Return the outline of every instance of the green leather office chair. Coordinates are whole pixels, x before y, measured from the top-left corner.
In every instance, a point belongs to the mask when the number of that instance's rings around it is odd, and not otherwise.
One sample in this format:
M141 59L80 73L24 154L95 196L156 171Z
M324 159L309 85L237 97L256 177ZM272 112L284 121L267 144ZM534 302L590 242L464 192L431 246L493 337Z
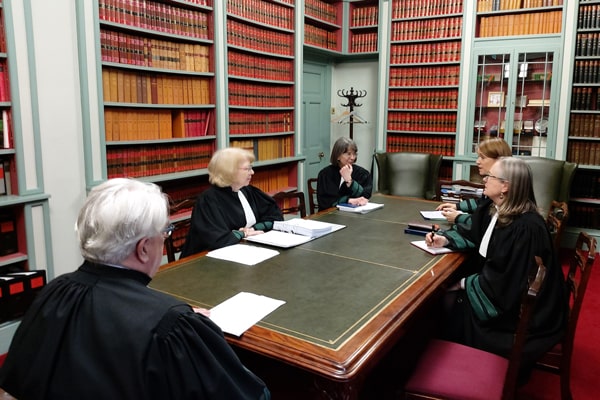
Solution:
M552 201L565 202L569 202L571 184L573 180L577 165L576 163L540 157L525 156L521 157L529 166L532 173L534 192L539 209L540 208L542 215L546 215L551 205Z
M432 200L436 198L436 194L440 167L443 156L438 154L403 152L376 152L374 155L377 166L378 176L378 182L377 187L379 193L401 196L422 198Z

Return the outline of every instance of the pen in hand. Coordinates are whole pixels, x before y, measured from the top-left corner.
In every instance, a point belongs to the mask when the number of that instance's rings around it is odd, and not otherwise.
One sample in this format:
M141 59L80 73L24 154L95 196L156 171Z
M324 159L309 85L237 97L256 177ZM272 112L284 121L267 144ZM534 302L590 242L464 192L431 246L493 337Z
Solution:
M426 236L426 244L429 246L433 246L434 242L434 236L437 231L437 228L435 224L432 224L430 235L429 234L427 238Z

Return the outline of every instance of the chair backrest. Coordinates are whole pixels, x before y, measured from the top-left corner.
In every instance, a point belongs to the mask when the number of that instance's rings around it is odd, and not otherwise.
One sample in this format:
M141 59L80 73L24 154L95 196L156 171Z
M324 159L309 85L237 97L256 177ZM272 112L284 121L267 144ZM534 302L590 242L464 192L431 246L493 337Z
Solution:
M530 279L527 290L524 295L521 305L521 310L520 317L514 337L514 342L509 357L509 362L504 384L502 399L513 399L515 395L516 391L523 348L526 341L528 328L536 299L544 281L546 273L546 268L543 264L543 260L539 256L535 256L536 272L534 278Z
M550 205L548 213L546 217L546 224L550 232L553 239L554 247L557 252L560 247L562 238L562 234L567 222L569 214L568 205L566 202L561 202L553 200Z
M570 364L576 327L587 285L590 278L596 255L597 247L597 243L596 239L585 232L580 232L577 239L573 256L571 260L566 278L567 288L569 292L569 298L570 310L567 331L563 339L562 346L563 358L562 363Z
M318 212L317 188L317 178L309 178L307 182L308 197L309 203L309 214L313 214Z
M577 164L565 161L539 157L525 156L521 158L530 166L532 174L534 192L538 206L542 211L542 216L548 212L551 202L554 200L562 202L569 202L570 190Z
M437 189L439 173L443 156L438 154L403 152L376 152L374 155L377 166L378 176L378 191L384 194L388 194L400 196L423 198L431 200L435 199Z
M300 217L304 218L307 214L306 213L305 196L303 192L294 191L296 192L280 192L276 193L273 197L277 203L281 210L283 214L300 214Z
M445 180L439 179L438 182L436 194L436 200L446 202L457 202L461 200L472 198L476 199L482 197L482 191L485 187L485 184L463 180Z
M196 201L195 199L185 199L172 205L171 205L169 210L171 221L175 227L173 232L165 241L165 246L168 262L174 262L176 259L176 254L180 252L185 242L185 239L191 225L191 210L194 206Z

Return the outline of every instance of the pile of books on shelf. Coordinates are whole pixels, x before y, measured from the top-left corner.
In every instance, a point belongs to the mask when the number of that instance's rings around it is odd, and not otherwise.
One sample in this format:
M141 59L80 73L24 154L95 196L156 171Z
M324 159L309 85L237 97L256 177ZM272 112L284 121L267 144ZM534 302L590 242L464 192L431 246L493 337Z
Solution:
M480 198L483 194L483 188L477 188L461 185L442 185L441 190L441 201L451 203L457 203L466 198Z

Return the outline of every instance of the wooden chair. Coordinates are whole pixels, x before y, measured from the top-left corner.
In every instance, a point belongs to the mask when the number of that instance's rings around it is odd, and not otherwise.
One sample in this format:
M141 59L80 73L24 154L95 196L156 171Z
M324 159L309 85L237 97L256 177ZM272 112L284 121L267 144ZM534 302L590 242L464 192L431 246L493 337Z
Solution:
M552 236L555 250L557 253L560 247L562 238L562 234L567 221L569 215L568 204L565 202L561 202L554 200L551 203L546 219L546 224Z
M572 396L570 386L571 364L574 340L577 323L587 285L590 278L596 255L596 239L584 232L580 232L576 243L573 257L570 263L568 273L566 277L567 286L569 293L569 304L570 310L567 330L561 342L548 351L536 364L534 368L560 375L561 395L561 400L571 400Z
M485 189L485 184L481 183L464 180L445 180L439 179L437 187L436 196L438 201L447 202L458 202L462 200L472 198L476 199L482 196L481 190ZM445 188L451 188L451 192L444 192ZM458 187L459 191L454 190Z
M174 262L176 259L176 254L180 252L185 242L185 238L191 225L191 210L195 204L196 199L186 199L170 206L170 215L171 221L175 228L172 234L165 239L165 246L168 262Z
M521 316L515 334L513 347L508 358L477 349L452 342L435 339L430 342L418 362L415 370L405 386L405 395L407 399L480 399L485 400L514 399L516 391L522 349L525 342L527 329L536 298L544 280L546 269L540 257L536 256L535 261L538 270L535 277L525 292L521 307Z
M309 203L309 214L313 214L318 212L317 186L317 178L310 178L307 182L308 197Z
M283 214L299 214L301 218L306 217L306 213L305 196L303 192L294 191L296 192L279 192L272 196L278 204Z

